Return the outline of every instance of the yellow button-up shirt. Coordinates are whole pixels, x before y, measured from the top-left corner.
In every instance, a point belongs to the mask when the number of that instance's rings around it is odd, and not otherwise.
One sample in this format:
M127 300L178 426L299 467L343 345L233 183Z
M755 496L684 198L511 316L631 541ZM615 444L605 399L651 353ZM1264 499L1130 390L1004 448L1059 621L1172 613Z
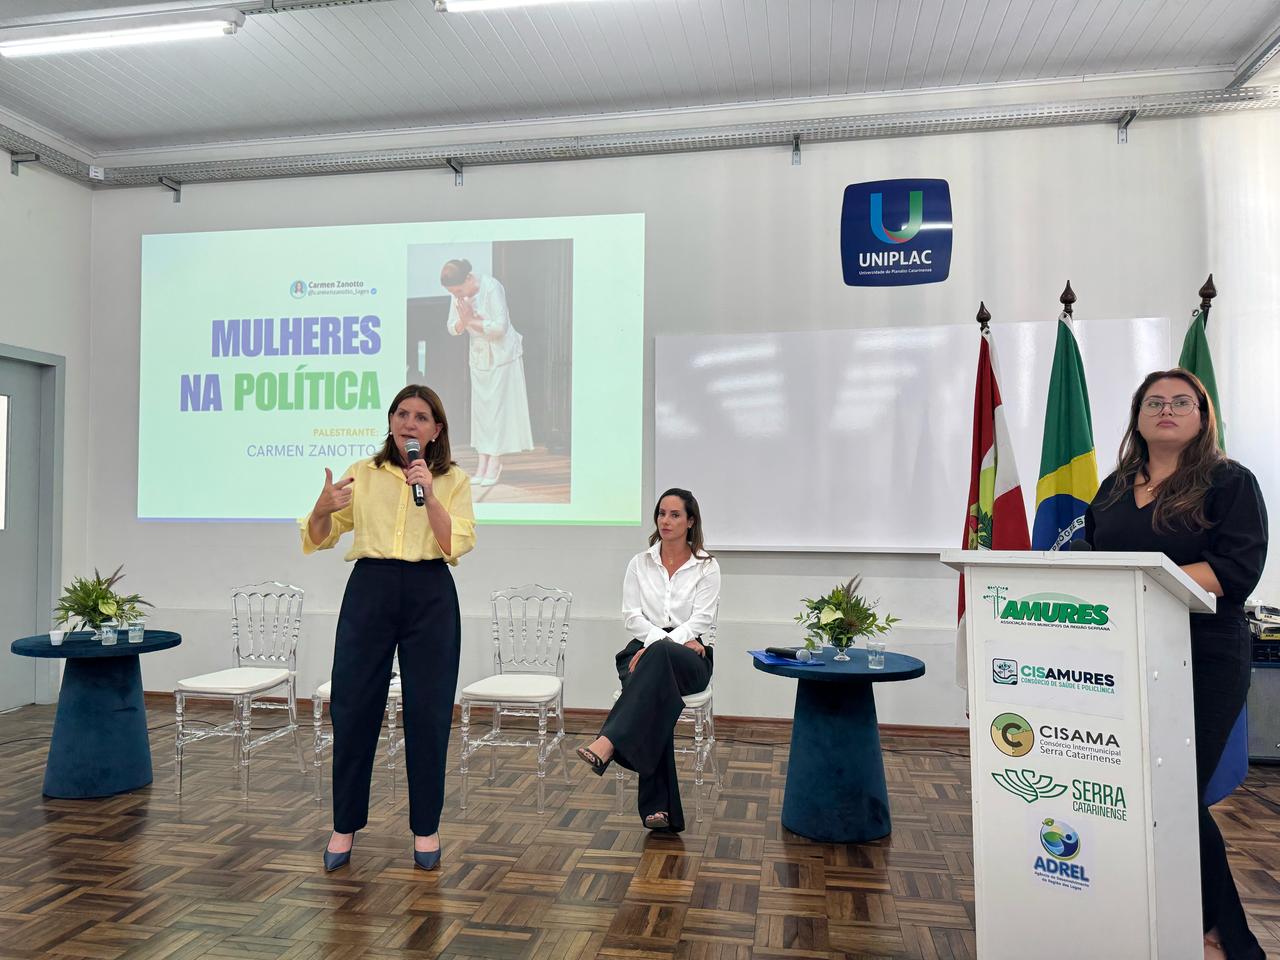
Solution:
M303 554L333 547L345 532L354 530L354 541L345 559L351 561L363 558L394 559L413 561L443 559L452 565L475 546L475 524L469 477L455 464L444 474L433 478L432 487L435 498L444 505L452 520L452 543L447 553L442 550L429 523L427 510L413 504L412 491L399 467L387 461L378 468L371 458L354 463L342 476L354 477L352 501L347 507L332 514L332 528L328 537L318 545L312 542L309 533L310 514L300 519Z

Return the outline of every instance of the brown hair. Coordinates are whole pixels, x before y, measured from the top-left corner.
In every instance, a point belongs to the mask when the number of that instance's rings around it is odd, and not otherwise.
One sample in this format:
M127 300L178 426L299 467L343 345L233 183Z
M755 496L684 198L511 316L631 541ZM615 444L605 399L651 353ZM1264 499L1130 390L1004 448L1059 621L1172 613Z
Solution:
M447 287L457 286L463 283L472 272L472 266L469 260L463 259L451 259L443 266L440 279L442 286Z
M696 499L690 491L682 488L670 488L660 495L654 507L653 518L655 528L648 540L650 548L661 539L656 525L662 500L670 496L679 497L682 501L687 515L692 522L691 526L686 535L686 540L695 558L706 559L712 556L704 548L701 512Z
M1114 483L1111 492L1101 506L1105 508L1115 503L1136 486L1139 473L1148 476L1149 448L1137 427L1146 390L1158 380L1169 378L1181 380L1189 386L1199 406L1200 432L1181 451L1176 469L1158 488L1152 527L1159 532L1168 532L1178 525L1191 530L1202 530L1211 525L1204 509L1214 469L1227 458L1219 449L1216 413L1203 384L1192 372L1180 367L1168 370L1151 372L1142 382L1132 397L1129 422L1120 447Z
M389 425L391 418L405 399L416 397L427 403L434 419L442 428L434 441L429 441L423 452L423 457L432 475L437 476L445 474L453 464L448 433L448 424L442 401L436 392L427 386L419 384L410 384L397 393L390 406L387 416ZM389 426L388 433L383 447L374 458L374 466L379 467L387 461L402 468L406 468Z

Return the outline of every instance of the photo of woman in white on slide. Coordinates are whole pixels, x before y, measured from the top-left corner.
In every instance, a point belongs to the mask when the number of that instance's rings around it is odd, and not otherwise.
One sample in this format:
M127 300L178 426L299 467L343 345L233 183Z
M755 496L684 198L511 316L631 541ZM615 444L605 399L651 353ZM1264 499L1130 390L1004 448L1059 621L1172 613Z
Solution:
M502 473L502 455L533 450L523 358L522 336L511 324L504 287L494 276L473 274L470 260L456 259L446 262L441 271L441 283L451 295L447 325L448 332L455 337L467 333L470 338L469 362L471 378L471 441L479 456L479 463L471 482L486 487L494 486Z

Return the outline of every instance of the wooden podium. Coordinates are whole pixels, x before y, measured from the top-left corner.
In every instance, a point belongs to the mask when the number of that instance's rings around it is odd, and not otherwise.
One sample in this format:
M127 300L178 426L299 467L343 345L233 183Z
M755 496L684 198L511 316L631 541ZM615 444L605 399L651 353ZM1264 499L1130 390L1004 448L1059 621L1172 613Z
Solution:
M1197 792L1188 613L1214 611L1216 601L1160 553L954 551L943 551L941 561L965 575L977 948L982 960L1076 960L1082 958L1197 960L1203 956L1198 854Z

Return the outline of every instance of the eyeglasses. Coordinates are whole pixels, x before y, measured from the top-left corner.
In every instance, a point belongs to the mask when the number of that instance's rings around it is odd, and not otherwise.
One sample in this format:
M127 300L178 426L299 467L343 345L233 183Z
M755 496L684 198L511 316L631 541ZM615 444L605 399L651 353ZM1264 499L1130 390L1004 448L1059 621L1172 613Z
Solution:
M1199 409L1199 405L1192 397L1180 396L1169 401L1153 398L1147 399L1141 403L1141 410L1144 415L1153 417L1161 414L1167 405L1173 415L1179 417L1186 416Z

